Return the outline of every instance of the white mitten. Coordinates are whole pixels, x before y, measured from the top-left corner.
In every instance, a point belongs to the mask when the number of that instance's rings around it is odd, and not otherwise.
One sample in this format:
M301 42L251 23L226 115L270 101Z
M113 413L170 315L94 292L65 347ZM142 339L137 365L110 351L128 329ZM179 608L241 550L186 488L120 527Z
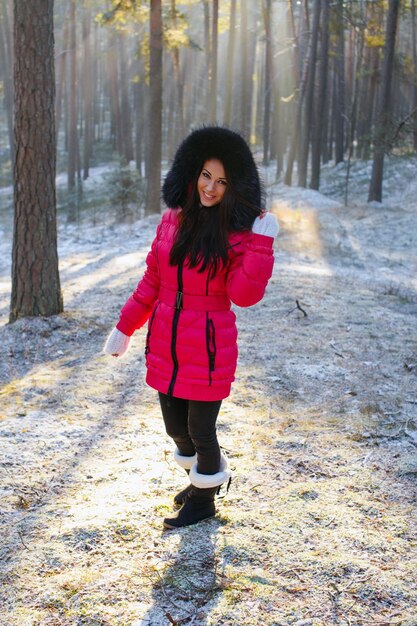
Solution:
M258 234L275 238L279 232L279 228L278 223L274 215L268 212L264 212L264 213L255 219L252 226L252 232Z
M104 347L102 351L113 356L117 356L121 357L125 354L129 346L130 338L116 328L114 328L108 337Z

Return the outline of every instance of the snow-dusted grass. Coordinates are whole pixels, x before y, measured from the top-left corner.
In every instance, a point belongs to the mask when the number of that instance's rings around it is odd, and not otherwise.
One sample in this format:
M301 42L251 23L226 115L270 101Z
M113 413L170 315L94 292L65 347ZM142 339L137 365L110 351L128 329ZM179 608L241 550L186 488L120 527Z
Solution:
M60 226L60 261L66 312L59 318L24 320L6 326L10 285L7 236L1 240L0 301L2 358L0 362L1 520L0 624L5 626L66 625L124 626L184 624L205 625L312 626L381 624L416 625L417 588L415 572L416 536L417 354L416 213L414 205L417 189L406 161L388 173L397 184L382 206L368 206L353 195L361 186L361 164L354 167L352 206L343 207L343 197L269 184L270 205L281 221L274 274L263 303L237 312L240 335L240 362L232 395L223 403L218 434L235 471L230 493L218 502L218 518L178 531L162 531L161 519L171 510L173 493L186 484L186 477L173 461L171 444L165 435L154 392L144 384L144 332L139 332L125 360L112 360L99 353L105 337L117 319L119 309L140 276L159 216L120 226L104 220L100 225ZM330 169L323 182L325 191L334 183L335 171ZM401 204L396 199L401 186L404 192Z

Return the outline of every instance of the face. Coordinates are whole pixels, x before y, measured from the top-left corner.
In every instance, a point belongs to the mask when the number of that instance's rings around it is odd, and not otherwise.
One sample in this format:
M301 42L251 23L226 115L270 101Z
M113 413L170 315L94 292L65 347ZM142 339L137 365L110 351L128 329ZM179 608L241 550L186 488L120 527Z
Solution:
M222 199L226 190L227 182L224 167L220 160L214 159L210 159L204 163L203 167L197 182L197 187L201 204L206 207L211 207L217 205Z

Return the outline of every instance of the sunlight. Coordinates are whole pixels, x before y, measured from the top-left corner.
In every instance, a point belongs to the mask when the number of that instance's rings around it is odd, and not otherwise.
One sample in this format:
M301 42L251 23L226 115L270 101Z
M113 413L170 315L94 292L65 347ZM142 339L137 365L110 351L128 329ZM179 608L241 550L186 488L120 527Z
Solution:
M23 397L27 395L27 392L36 391L36 395L45 394L49 392L60 382L67 378L68 370L64 368L61 362L61 368L58 361L48 363L43 363L36 366L25 376L21 378L12 380L0 389L0 396L3 409L9 403L12 407L23 403ZM29 406L30 403L25 401L25 406Z
M77 473L73 478L74 496L71 500L62 529L63 531L78 527L106 527L110 521L117 519L124 520L132 516L132 506L138 507L142 499L147 500L150 494L141 499L141 493L151 485L159 482L162 476L167 469L167 465L164 461L153 460L139 455L129 459L126 453L120 458L110 458L106 454L106 443L103 449L94 455L89 455L79 467ZM146 506L153 508L147 502ZM123 469L119 468L122 463Z
M117 258L112 261L112 267L113 264L122 269L127 269L135 267L139 267L144 257L147 252L134 252L118 256Z
M90 254L85 254L81 259L79 255L68 257L61 263L64 298L64 302L67 306L73 299L90 290L96 290L98 285L103 289L111 290L123 287L123 283L126 284L126 270L132 270L137 271L137 276L139 276L143 270L144 259L146 258L147 250L141 250L120 255L111 259L106 261L107 255L103 257L91 257ZM73 265L75 258L77 262ZM76 272L81 272L75 276Z
M323 258L323 246L320 234L320 225L316 209L303 207L302 209L295 208L281 199L278 199L273 202L271 210L276 215L283 230L290 235L292 248L294 252L300 252L307 251L312 254L316 258Z
M48 403L59 402L63 408L69 403L76 401L83 403L84 410L88 409L88 414L98 417L100 413L100 407L94 404L95 400L103 397L112 388L112 379L100 380L90 374L90 368L94 366L93 362L85 365L81 371L79 367L80 363L79 355L75 354L75 360L68 361L68 357L58 358L35 365L24 375L20 378L14 378L0 389L0 398L2 409L15 414L20 412L25 415L32 411L43 410ZM60 414L60 421L72 422L72 415L71 411L67 414ZM94 400L92 403L86 403L85 398L89 393ZM95 360L102 360L101 354ZM105 361L102 365L103 369Z
M92 263L97 263L101 258L105 258L105 255L99 256L92 252L88 253L84 253L77 252L77 254L73 256L67 257L63 257L60 261L60 270L66 272L70 274L77 272L86 268Z
M326 265L321 266L317 265L288 262L286 265L291 270L301 274L307 274L315 276L325 276L330 277L334 275L334 272Z
M0 294L9 294L10 292L11 283L9 279L8 281L0 281Z

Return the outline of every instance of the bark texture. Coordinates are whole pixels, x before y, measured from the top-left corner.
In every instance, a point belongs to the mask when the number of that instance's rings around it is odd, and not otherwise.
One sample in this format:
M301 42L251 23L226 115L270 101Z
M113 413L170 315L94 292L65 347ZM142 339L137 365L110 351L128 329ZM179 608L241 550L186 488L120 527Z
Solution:
M162 130L162 51L163 47L162 28L162 13L161 0L151 0L150 25L150 69L149 92L149 133L148 182L145 213L148 215L154 213L159 213L161 209L160 191L161 183L161 152Z
M382 192L383 172L386 143L385 135L390 117L391 91L392 77L396 35L400 0L390 0L388 10L385 41L385 50L382 74L381 89L378 112L376 122L374 146L374 154L372 172L368 198L368 202L375 201L382 202Z
M56 220L56 195L55 186L56 164L56 144L54 110L55 98L53 14L53 0L33 0L29 2L14 1L14 74L15 94L14 131L15 135L14 198L15 208L12 277L12 289L10 321L26 316L51 315L60 313L63 309L58 268Z

